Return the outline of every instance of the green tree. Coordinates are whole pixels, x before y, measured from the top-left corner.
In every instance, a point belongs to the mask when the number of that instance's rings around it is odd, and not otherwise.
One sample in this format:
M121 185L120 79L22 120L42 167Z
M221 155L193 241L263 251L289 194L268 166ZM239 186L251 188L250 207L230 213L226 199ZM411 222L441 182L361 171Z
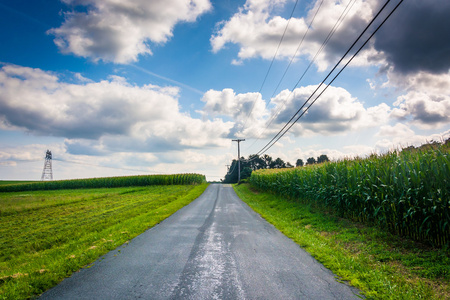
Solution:
M250 177L252 172L252 169L249 167L245 167L241 172L241 180L244 179L246 179Z
M301 159L297 159L296 163L296 167L302 167L304 164L303 160Z
M275 159L277 160L272 161L271 165L270 163L270 168L286 168L286 163L280 158Z
M316 163L316 161L314 157L311 157L307 159L307 165L311 165Z
M327 156L327 155L322 154L321 156L317 158L317 163L319 163L328 162L329 160Z
M262 159L264 163L263 162L264 166L264 169L269 168L270 168L271 163L272 165L272 159L273 161L272 157L268 156L270 155L265 154Z
M233 160L231 164L228 172L225 176L223 182L224 183L237 183L238 179L238 162L237 160Z

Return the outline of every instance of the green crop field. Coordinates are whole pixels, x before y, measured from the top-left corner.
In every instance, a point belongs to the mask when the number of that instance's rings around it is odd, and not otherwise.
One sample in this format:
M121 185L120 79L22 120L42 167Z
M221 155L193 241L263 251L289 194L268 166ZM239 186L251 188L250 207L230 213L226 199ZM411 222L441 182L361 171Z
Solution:
M94 261L100 256L118 247L166 218L201 195L208 184L181 185L177 185L107 188L36 191L0 192L0 299L24 299L38 295L82 267Z
M438 247L450 247L450 151L448 146L443 145L432 149L395 152L378 156L374 155L365 159L347 160L284 170L259 170L252 173L249 182L260 190L272 192L287 198L332 209L338 216L367 224L373 224L400 236L406 237Z
M172 175L148 175L132 176L110 177L66 180L45 181L31 182L23 182L23 184L15 184L19 182L8 182L14 184L8 184L0 185L0 192L32 191L39 190L81 189L92 188L108 188L119 187L138 186L161 185L173 185L196 184L206 183L205 175L196 174L174 174Z
M32 183L36 181L10 181L0 180L0 186L5 185L17 184Z

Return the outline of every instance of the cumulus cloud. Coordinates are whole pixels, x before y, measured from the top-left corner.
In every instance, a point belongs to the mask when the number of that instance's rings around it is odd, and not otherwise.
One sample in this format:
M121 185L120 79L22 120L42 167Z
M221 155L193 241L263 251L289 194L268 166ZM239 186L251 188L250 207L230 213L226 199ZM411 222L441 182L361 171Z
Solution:
M390 107L383 103L377 106L365 108L362 103L343 88L330 86L327 90L304 115L292 129L296 135L333 134L343 133L352 130L382 125L388 121L390 111ZM287 122L297 110L301 107L316 88L318 86L308 86L295 89L292 93L287 90L283 91L272 100L275 106L271 113L279 112L273 122L277 124L283 124ZM308 103L307 107L315 98L314 96Z
M377 5L376 1L357 1L353 4L349 1L325 1L321 7L319 1L309 10L305 18L292 18L286 31L282 44L277 55L278 60L291 58L294 54L298 57L303 56L312 60L341 15L345 10L346 16L325 48L317 57L315 62L320 70L324 70L331 63L335 63L339 57L343 54L373 16L373 10ZM239 45L240 49L238 54L239 60L233 60L235 64L250 58L261 57L265 59L272 59L275 50L286 27L288 20L276 15L282 7L291 8L285 4L289 1L254 1L248 0L230 20L219 23L217 32L211 38L212 51L216 52L226 47L227 42ZM371 47L362 53L351 65L367 65L369 61L373 63L379 63L382 59L379 53ZM320 6L320 9L298 52L297 47Z
M409 122L414 125L424 128L437 128L449 123L450 107L450 73L444 74L434 74L424 71L420 71L414 74L403 74L395 71L393 67L389 67L386 71L387 80L381 84L377 84L372 82L374 89L394 87L393 88L404 90L404 94L400 95L393 104L391 116L394 120L400 120Z
M221 91L211 90L205 93L202 99L205 104L203 111L211 115L218 115L229 116L238 121L245 120L251 111L250 119L254 120L265 115L265 104L260 93L254 93L236 94L232 89L226 88Z
M395 126L385 125L380 127L380 131L376 134L376 136L387 137L407 137L412 136L416 133L413 130L406 125L401 123L397 123Z
M407 119L412 118L412 122L418 126L424 128L430 128L439 127L450 122L450 95L435 95L426 93L426 92L413 91L399 97L398 98L394 105L399 107L393 110L392 116L397 119Z
M251 93L237 94L231 89L223 89L222 91L210 90L206 92L202 99L205 104L203 110L203 115L216 116L221 116L230 117L235 123L233 128L230 133L229 137L234 137L234 134L244 135L248 137L255 135L255 130L261 128L264 124L264 120L268 113L266 109L266 105L260 93Z
M354 61L350 65L379 65L388 64L401 74L413 74L419 70L435 74L443 74L448 72L450 67L450 40L444 37L450 36L450 2L445 0L431 1L412 0L402 4ZM345 18L315 62L320 70L324 70L341 56L369 22L384 2L377 0L344 0L340 1L326 1L320 6L321 1L316 1L303 18L292 18L277 57L283 59L292 57L317 10L320 9L297 55L312 59L341 15L345 11ZM246 59L258 57L271 59L289 20L279 17L280 9L291 10L292 1L254 1L248 0L230 19L217 24L218 31L211 37L212 50L216 52L226 47L227 43L239 45L238 59L233 63L241 63ZM388 5L387 10L392 9L394 5Z
M130 84L123 78L116 76L104 81L81 84L72 84L60 82L57 74L53 74L42 70L10 65L5 65L0 71L0 118L4 128L18 128L37 135L64 137L69 140L66 144L69 152L78 154L85 153L102 155L107 151L131 151L152 152L201 147L216 147L222 145L232 126L232 122L224 122L219 119L202 121L180 112L178 101L178 90L173 88L163 88L153 85L137 86Z
M284 90L270 100L273 108L269 109L259 93L251 93L237 94L231 89L225 89L221 91L211 90L206 93L202 99L205 104L201 113L206 117L219 117L229 118L234 124L228 137L263 138L271 137L279 131L283 125L287 123L293 115L304 103L317 87L312 85L295 89L292 93L288 90ZM391 108L384 103L371 107L365 108L362 102L353 96L343 88L330 86L327 90L289 132L297 136L309 136L343 134L351 131L388 124ZM253 103L254 108L249 116ZM309 102L313 101L314 97Z
M0 147L0 161L7 162L13 162L40 161L44 162L45 153L50 147L55 153L60 153L64 152L64 146L60 144L54 143L50 145L35 144L23 145L19 147Z
M152 54L149 42L160 44L165 43L173 35L172 31L175 25L180 22L194 22L198 17L211 9L211 4L209 0L168 0L164 1L128 0L117 1L113 0L61 0L67 4L73 7L73 11L64 13L65 21L60 27L51 29L49 33L55 36L55 43L63 53L72 53L78 56L89 58L95 61L101 60L119 63L126 63L137 61L139 55Z

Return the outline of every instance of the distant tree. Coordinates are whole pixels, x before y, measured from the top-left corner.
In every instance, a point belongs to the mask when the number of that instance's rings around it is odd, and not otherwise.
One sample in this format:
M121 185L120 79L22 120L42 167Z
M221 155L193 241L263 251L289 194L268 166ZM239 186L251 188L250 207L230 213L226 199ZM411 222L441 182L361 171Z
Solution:
M304 165L304 163L302 159L297 159L296 163L296 167L300 167Z
M271 165L270 163L270 168L284 168L286 167L286 163L280 158L275 159L277 160L272 161Z
M327 156L328 155L324 155L324 154L320 156L317 158L317 163L319 163L328 162L329 160Z
M286 162L286 168L292 168L295 167L288 162Z
M252 169L249 167L245 167L241 172L241 180L244 179L246 179L250 177L252 173Z
M238 162L237 160L233 160L230 167L228 172L225 176L223 182L224 183L236 183L238 179L238 167L237 169Z
M259 156L255 154L254 155L250 155L248 158L246 165L253 170L261 169L260 168L260 160L261 160Z
M272 165L272 159L273 161L272 157L268 156L270 155L265 154L262 159L264 163L264 167L263 167L264 169L269 168L270 168L271 163Z
M307 165L311 165L316 163L316 161L314 157L311 157L307 159Z

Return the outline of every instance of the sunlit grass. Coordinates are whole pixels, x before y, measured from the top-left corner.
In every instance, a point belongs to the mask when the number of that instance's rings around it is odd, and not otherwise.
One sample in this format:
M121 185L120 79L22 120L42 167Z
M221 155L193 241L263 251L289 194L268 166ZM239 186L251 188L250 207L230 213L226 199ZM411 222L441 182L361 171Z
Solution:
M234 187L239 197L263 217L307 251L343 280L362 290L366 297L370 299L448 299L450 295L450 253L444 249L434 249L408 240L402 239L387 232L379 229L352 222L338 217L326 209L292 200L279 196L255 190L245 184Z
M201 195L208 184L199 185L178 185L162 186L68 190L0 193L0 299L22 299L37 295L56 284L61 280L109 251L114 249L163 220Z

